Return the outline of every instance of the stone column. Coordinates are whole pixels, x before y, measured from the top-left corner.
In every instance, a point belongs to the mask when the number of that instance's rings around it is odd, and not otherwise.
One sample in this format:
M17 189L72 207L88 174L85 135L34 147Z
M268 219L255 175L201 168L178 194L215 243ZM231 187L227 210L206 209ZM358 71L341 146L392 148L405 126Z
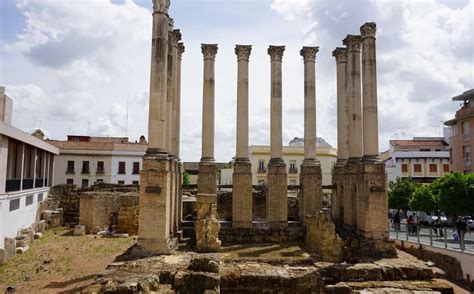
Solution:
M171 141L171 153L179 159L179 134L180 136L179 127L180 124L179 121L180 99L180 88L179 90L180 83L179 78L179 74L181 63L181 56L182 52L179 52L179 42L182 38L179 28L172 31L170 42L172 45L172 61L173 61L171 65L172 69L171 77L172 81L172 113Z
M201 48L204 58L203 98L203 116L202 133L202 157L199 165L198 184L198 192L196 202L197 218L195 223L196 241L196 249L201 252L212 252L220 249L220 242L218 238L220 227L217 215L217 174L214 156L214 66L215 58L218 49L217 44L202 44Z
M156 254L170 254L176 246L176 240L170 235L171 227L171 216L170 212L171 202L171 163L166 152L166 127L167 93L168 47L168 38L169 20L168 16L169 0L153 0L153 29L150 89L149 122L149 147L143 159L143 168L140 174L140 196L139 233L138 244L142 251L146 251Z
M343 42L347 47L347 91L349 106L349 159L355 161L359 161L363 154L363 133L362 120L361 97L361 83L360 60L360 55L361 37L354 35L347 35Z
M357 205L359 165L363 154L363 145L361 97L360 62L360 53L361 37L356 35L349 35L343 40L343 44L347 46L347 70L346 68L347 93L349 116L349 159L345 169L346 174L343 188L344 198L344 225L352 229L357 226Z
M300 181L301 190L300 192L299 215L301 221L305 221L305 216L312 215L316 215L322 208L322 176L320 164L316 157L316 88L315 65L316 57L319 47L303 47L300 53L304 61L304 150L304 160L301 166Z
M174 21L169 17L168 46L168 53L167 76L167 89L166 112L166 144L167 150L170 155L174 155L172 148L173 119L173 106L174 90L173 73L175 69L174 65L176 56L173 53L173 43L175 43L173 31Z
M287 191L287 176L286 165L282 158L282 68L282 59L285 46L269 46L268 53L271 58L271 133L270 140L271 144L270 149L271 157L268 165L267 178L268 182L266 210L267 223L270 228L286 228L288 224Z
M199 165L198 186L198 192L204 194L217 194L217 177L214 156L214 68L215 58L218 48L217 44L202 44L201 47L204 59L203 97L202 122L202 157Z
M175 147L178 158L180 158L180 112L181 106L180 108L181 102L181 67L182 55L186 49L184 45L181 41L178 45L178 52L177 75L176 97L177 101L176 124L176 131L175 129L177 143ZM178 200L177 223L178 225L177 230L180 230L182 226L182 198L183 170L183 166L181 161L179 159L178 164L178 184L177 182L178 187L177 192L178 190Z
M168 14L169 0L153 0L153 18L152 41L151 66L150 83L149 113L148 128L148 134L149 138L148 147L151 151L163 153L166 153L166 118L167 86L168 41L168 31L169 21Z
M251 164L248 157L248 152L249 104L249 74L248 70L249 62L249 57L251 53L251 45L236 45L235 50L238 62L237 85L237 119L236 152L236 158L234 163L233 180L232 213L232 217L233 221L232 226L235 228L252 228L252 183Z
M361 26L360 30L362 41L362 66L363 88L363 127L364 159L371 161L378 159L378 120L377 97L376 59L376 47L375 42L376 24L373 22L368 22Z
M331 203L332 216L336 221L340 225L344 218L343 202L344 198L345 166L347 162L349 155L348 128L348 112L347 89L346 71L347 63L347 52L346 48L338 47L332 53L336 60L337 72L337 128L338 158L336 164L333 168L332 177L333 185L337 188L333 191Z

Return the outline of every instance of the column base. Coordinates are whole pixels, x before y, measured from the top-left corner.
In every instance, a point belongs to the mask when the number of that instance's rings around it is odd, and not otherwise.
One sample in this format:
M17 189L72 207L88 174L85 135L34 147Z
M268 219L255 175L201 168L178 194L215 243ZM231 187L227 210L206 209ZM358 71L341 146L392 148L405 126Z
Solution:
M207 194L217 194L217 174L216 165L213 159L212 160L208 158L203 158L199 164L199 170L197 183L198 185L198 193Z
M217 194L202 194L198 193L196 199L197 219L195 223L196 241L196 250L199 252L216 252L220 250L221 242L218 238L219 236L220 226L217 214Z
M249 160L239 158L234 162L233 181L232 208L232 228L252 228L252 214L253 212L252 207L253 203L252 190L252 181L251 164Z
M268 186L267 190L266 217L269 228L285 228L288 226L287 181L286 165L282 159L278 158L279 159L270 159L267 170L267 178Z
M151 155L147 152L143 159L143 168L140 174L140 202L139 207L140 211L139 216L139 237L138 244L143 250L151 252L155 254L170 254L174 250L173 241L170 235L171 227L171 188L170 184L172 167L169 158L166 154L157 154Z
M344 188L346 177L346 173L345 164L347 161L342 162L338 160L338 161L333 168L332 173L332 182L335 187L332 193L331 204L331 209L332 217L334 221L338 226L342 226L344 222Z
M300 199L299 204L299 219L304 222L307 215L314 215L318 213L322 208L322 197L323 193L322 188L322 176L321 167L319 162L315 160L307 160L305 159L301 165L300 182L300 187L301 187L299 195Z
M350 158L345 166L345 171L343 179L344 184L343 185L343 201L344 221L343 223L346 228L353 230L357 225L357 206L358 184L358 176L361 162L361 158Z

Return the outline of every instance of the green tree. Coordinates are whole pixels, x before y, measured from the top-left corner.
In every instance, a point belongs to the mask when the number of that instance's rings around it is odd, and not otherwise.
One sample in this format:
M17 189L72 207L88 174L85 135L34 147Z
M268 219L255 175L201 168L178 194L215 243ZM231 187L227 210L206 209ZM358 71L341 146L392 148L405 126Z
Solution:
M439 178L432 183L432 190L438 200L439 207L442 211L456 215L473 212L474 175L465 175L458 173L451 173Z
M417 184L413 182L411 178L401 178L397 177L397 178L394 182L390 182L389 184L388 199L389 207L395 209L400 209L407 210L409 207L409 201L413 194L417 186Z
M429 185L419 185L413 193L411 198L408 204L410 209L416 211L432 212L437 210L438 205L436 200L431 190Z
M183 185L189 185L190 183L189 174L186 172L184 172L183 175Z

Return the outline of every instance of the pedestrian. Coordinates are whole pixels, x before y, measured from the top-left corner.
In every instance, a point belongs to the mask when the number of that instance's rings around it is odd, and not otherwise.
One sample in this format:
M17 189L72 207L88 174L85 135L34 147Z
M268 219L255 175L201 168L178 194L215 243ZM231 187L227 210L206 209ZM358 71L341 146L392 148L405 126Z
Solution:
M464 249L464 235L468 228L467 223L463 220L461 216L459 216L457 222L455 223L456 231L457 229L457 234L459 238L460 246L461 249Z
M413 213L414 214L410 215L407 221L407 228L408 226L407 230L411 236L412 235L414 234L414 227L415 219L414 221L415 214Z
M399 213L398 209L394 215L393 219L393 223L395 230L399 231L400 229L400 211Z

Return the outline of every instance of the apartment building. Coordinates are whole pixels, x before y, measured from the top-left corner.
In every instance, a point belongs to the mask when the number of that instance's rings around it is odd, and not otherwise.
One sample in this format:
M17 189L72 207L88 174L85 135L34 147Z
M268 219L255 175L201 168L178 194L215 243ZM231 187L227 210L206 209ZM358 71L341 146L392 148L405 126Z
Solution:
M388 182L395 181L397 177L404 178L410 177L415 181L422 183L429 183L441 176L450 171L449 164L449 146L443 137L415 137L411 140L390 140L389 145L389 150L380 156L385 161L388 179Z
M451 98L454 102L461 103L460 109L456 111L455 118L445 122L445 125L449 127L448 138L449 136L448 142L450 146L450 170L455 172L466 173L470 173L474 171L474 162L472 159L472 155L471 150L474 150L474 140L473 136L474 132L474 107L473 103L474 97L474 88L461 94ZM469 132L473 128L473 133Z
M49 140L49 143L59 148L59 154L56 159L55 179L54 184L73 184L85 189L97 182L111 183L128 185L133 184L138 185L140 178L139 174L142 167L142 159L147 149L146 139L142 136L139 142L129 142L129 139L125 137L102 137L80 136L69 135L66 141Z

